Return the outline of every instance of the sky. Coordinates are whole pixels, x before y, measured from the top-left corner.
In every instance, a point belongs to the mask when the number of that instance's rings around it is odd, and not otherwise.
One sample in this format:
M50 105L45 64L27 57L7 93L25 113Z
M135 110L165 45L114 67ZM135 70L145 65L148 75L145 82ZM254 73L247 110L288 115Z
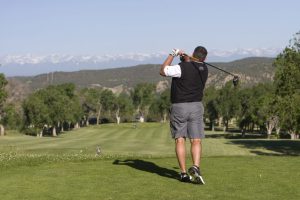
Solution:
M300 0L250 0L246 1L236 0L147 0L51 0L47 1L39 0L0 0L0 56L26 54L46 55L51 54L92 55L139 53L146 53L167 52L174 48L180 48L190 53L198 45L204 46L209 50L226 50L255 48L284 48L295 33L300 30Z

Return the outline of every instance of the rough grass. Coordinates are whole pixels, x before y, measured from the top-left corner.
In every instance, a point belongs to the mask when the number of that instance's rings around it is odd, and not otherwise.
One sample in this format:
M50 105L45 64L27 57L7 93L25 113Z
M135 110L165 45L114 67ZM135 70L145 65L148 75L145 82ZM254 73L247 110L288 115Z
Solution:
M0 138L0 199L6 200L17 199L130 199L250 199L300 199L300 193L298 189L300 182L299 168L300 164L300 141L280 140L266 140L258 139L244 140L226 139L222 137L214 137L217 133L207 132L207 138L203 142L202 172L207 185L198 185L182 183L177 180L179 170L177 166L177 161L174 154L174 144L169 134L168 124L150 123L140 125L135 130L131 124L123 124L118 126L110 124L80 129L63 134L56 138L49 137L41 138L21 135L16 133ZM97 144L101 147L103 154L95 157L95 151ZM190 157L186 163L191 164Z

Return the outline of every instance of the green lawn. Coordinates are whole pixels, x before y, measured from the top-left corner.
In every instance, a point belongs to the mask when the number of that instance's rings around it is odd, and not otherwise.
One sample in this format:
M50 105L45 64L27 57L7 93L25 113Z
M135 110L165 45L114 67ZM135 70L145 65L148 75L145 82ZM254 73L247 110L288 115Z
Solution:
M207 132L207 137L203 142L202 172L207 185L197 185L179 182L176 178L179 173L174 153L174 144L169 134L169 128L167 124L151 123L146 123L133 130L132 124L91 126L63 134L56 138L49 137L39 138L17 134L12 134L0 138L0 199L6 200L15 199L300 199L299 187L300 183L300 174L299 170L300 162L300 141L280 140L239 140L235 139L215 138L216 133ZM101 148L103 155L95 158L95 149L98 144ZM189 158L188 164L192 163Z

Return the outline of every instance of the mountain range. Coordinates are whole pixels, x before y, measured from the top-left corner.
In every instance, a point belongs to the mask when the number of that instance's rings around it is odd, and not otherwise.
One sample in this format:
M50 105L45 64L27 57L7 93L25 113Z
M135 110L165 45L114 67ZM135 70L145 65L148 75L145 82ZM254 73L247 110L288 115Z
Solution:
M23 55L12 55L0 56L0 63L1 65L0 72L5 74L7 77L16 76L31 76L45 73L61 71L67 72L92 69L105 69L122 67L133 66L143 64L161 64L169 53L164 52L160 52L156 53L131 53L115 55L64 55L60 54L40 55L27 54ZM263 48L259 49L237 49L224 51L218 50L210 50L207 61L211 62L228 62L248 57L274 57L281 52L281 49L275 48Z

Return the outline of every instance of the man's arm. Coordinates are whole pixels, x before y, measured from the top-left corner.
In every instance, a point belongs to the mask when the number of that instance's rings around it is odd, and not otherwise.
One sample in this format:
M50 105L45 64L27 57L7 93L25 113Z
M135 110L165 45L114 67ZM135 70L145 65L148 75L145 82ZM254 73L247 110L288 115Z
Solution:
M161 66L160 71L160 75L162 76L166 76L165 72L164 71L164 70L166 66L170 66L172 62L174 57L171 55L170 54Z
M161 66L160 71L160 75L162 76L166 76L165 72L165 68L166 66L170 66L172 62L174 57L180 55L184 54L184 52L178 49L173 49L172 51L164 62Z

